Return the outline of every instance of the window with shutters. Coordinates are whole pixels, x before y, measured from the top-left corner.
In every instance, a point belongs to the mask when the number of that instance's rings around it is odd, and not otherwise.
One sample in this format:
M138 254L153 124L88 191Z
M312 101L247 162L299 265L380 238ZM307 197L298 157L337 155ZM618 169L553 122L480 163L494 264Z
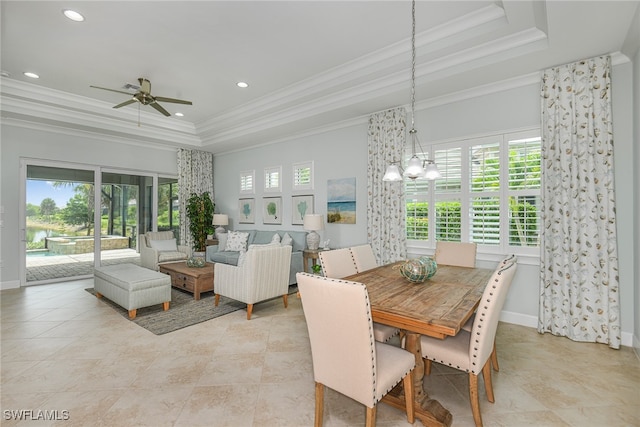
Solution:
M240 194L254 194L255 190L255 171L253 170L251 171L245 171L240 173Z
M313 161L306 162L302 162L293 164L293 190L313 190Z
M264 188L265 192L281 192L281 166L276 166L278 167L273 167L265 168L264 173L265 181Z
M539 129L449 142L425 147L429 150L418 154L421 158L434 159L443 178L432 181L421 179L404 181L406 202L406 226L407 238L414 246L435 247L435 241L449 241L474 242L489 252L502 253L537 253L540 241L541 142ZM405 164L411 156L411 147L408 147L405 157Z

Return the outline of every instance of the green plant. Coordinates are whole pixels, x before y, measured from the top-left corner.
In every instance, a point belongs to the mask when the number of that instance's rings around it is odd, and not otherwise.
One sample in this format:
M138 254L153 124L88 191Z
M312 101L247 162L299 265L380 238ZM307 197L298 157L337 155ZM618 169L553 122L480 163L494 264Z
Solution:
M321 265L317 264L316 264L312 266L312 271L313 269L314 274L320 274L321 272Z
M193 241L192 246L193 250L199 252L204 252L206 249L206 243L207 235L211 234L215 231L212 222L215 205L207 191L201 194L192 193L186 204L186 212L189 223L189 230Z

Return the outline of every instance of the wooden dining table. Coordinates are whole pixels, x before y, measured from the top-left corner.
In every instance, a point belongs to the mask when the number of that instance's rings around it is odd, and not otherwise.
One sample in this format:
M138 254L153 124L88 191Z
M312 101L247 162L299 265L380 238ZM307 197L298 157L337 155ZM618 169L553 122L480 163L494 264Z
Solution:
M379 323L400 328L405 335L405 349L415 355L416 366L412 372L414 384L414 405L416 412L415 416L426 426L451 426L452 414L436 400L430 398L423 385L424 369L420 340L422 334L441 339L456 335L478 306L485 287L493 272L491 269L474 268L439 265L434 276L422 283L412 283L401 275L400 268L402 261L354 274L343 279L364 283L367 288L371 306L373 321ZM404 411L404 395L401 383L397 388L381 400Z

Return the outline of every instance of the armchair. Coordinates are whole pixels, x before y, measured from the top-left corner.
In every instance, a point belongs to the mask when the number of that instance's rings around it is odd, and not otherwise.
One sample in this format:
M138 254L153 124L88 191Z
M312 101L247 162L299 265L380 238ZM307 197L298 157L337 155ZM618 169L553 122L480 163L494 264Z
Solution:
M190 256L190 251L187 246L177 245L176 240L172 231L161 231L159 232L148 232L140 236L140 242L139 247L141 262L143 267L157 271L159 270L158 264L169 262L173 262L186 260Z
M238 266L221 263L214 263L214 280L215 306L217 306L221 295L247 304L247 320L251 320L253 304L282 295L285 309L288 305L289 272L290 268L292 247L288 245L250 245L244 260L239 260Z

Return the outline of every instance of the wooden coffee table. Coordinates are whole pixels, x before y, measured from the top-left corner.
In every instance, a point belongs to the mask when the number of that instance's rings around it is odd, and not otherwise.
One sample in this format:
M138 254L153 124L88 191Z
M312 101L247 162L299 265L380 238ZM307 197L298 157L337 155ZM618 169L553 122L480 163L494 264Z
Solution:
M214 291L214 263L206 263L205 267L200 268L192 267L188 267L185 262L176 262L174 263L159 264L159 272L171 275L171 285L179 289L185 290L194 294L194 299L199 301L201 292Z

